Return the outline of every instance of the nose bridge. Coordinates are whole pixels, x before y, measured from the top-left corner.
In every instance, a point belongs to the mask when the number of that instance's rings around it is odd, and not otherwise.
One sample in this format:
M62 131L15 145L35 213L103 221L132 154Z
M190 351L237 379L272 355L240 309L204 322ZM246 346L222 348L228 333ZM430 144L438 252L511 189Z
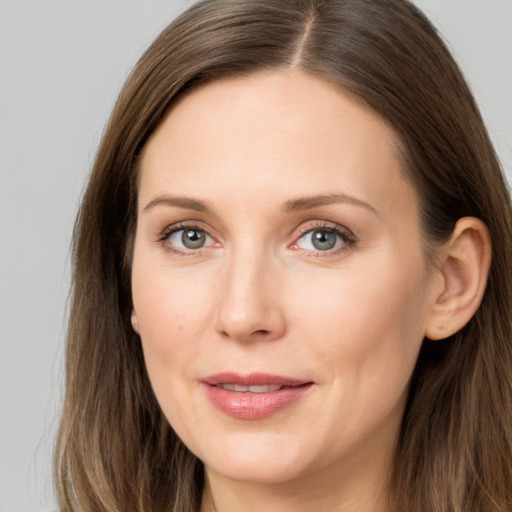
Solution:
M277 267L269 251L250 240L246 240L232 249L226 259L220 283L218 310L218 330L225 336L242 341L254 339L276 339L284 334L284 317L278 300Z

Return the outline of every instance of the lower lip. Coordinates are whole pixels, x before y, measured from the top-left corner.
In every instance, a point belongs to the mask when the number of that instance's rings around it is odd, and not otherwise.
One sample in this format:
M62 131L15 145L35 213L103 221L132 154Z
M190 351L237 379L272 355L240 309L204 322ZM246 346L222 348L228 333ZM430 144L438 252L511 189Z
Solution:
M239 392L229 391L219 387L207 384L203 384L207 395L211 402L220 410L224 413L234 418L248 420L256 420L268 417L276 413L301 398L311 387L313 383L309 383L303 385L283 388L279 390L266 393L261 393Z

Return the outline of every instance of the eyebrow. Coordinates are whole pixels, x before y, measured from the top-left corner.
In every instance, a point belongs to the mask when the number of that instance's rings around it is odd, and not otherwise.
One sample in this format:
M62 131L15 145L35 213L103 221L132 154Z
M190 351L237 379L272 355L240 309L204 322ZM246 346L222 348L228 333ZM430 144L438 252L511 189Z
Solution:
M321 195L293 199L285 202L281 210L285 213L291 213L309 210L321 206L325 206L338 203L347 203L362 207L377 215L381 214L371 205L359 199L349 195L338 193L333 194ZM156 197L145 206L143 211L146 212L158 205L165 205L197 211L197 212L211 214L213 210L203 201L186 197L176 197L164 195Z
M197 211L203 213L211 213L212 211L210 207L206 203L202 201L190 198L184 197L158 196L152 200L145 206L143 211L146 212L158 205L164 205L173 206L181 208L186 209Z
M287 201L283 206L282 211L285 213L292 213L312 209L320 206L324 206L339 203L349 203L366 209L377 215L380 215L378 211L371 205L359 199L352 196L340 193L336 193L334 194L320 195L295 199Z

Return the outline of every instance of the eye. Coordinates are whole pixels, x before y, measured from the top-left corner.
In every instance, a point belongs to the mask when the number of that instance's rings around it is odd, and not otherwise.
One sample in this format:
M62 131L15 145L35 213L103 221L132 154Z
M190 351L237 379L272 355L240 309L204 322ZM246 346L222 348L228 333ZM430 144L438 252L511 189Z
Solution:
M321 252L334 251L353 244L354 240L352 236L338 228L334 227L328 227L318 226L313 229L309 229L303 233L297 241L293 244L292 248L310 251Z
M214 240L203 230L195 227L184 227L186 228L176 229L165 235L166 242L177 250L196 250L213 244Z

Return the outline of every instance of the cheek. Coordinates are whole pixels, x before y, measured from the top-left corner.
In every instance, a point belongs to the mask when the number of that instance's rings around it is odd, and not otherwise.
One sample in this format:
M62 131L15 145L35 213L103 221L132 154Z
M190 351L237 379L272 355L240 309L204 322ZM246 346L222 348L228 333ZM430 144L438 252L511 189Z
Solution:
M342 277L321 282L317 280L314 290L297 310L296 323L301 327L300 336L304 344L308 344L309 353L303 355L317 368L322 368L321 377L326 393L317 407L326 409L330 422L324 427L332 438L331 450L345 450L345 443L358 446L384 425L384 431L394 435L403 413L409 383L423 338L423 320L425 308L425 274L416 268L414 272L402 272L399 266L382 266L380 272L372 272L370 266L363 272L358 272L355 268Z
M142 276L134 266L133 280L133 302L140 326L140 334L146 367L153 391L164 413L171 425L180 432L186 432L190 423L199 415L195 402L189 400L192 390L191 383L195 383L197 360L202 351L201 342L204 338L204 326L211 316L206 306L213 302L207 287L200 286L196 279L171 272L167 269L160 271L153 266L154 276L145 268Z
M135 259L132 276L132 289L134 310L136 313L147 366L152 380L154 371L168 372L171 367L183 368L185 361L197 356L198 345L204 332L204 326L211 318L212 290L205 275L198 273L181 273L153 265L145 265L141 261L139 266Z
M302 299L297 300L295 323L306 333L309 340L317 340L313 348L317 356L324 360L325 366L334 376L338 372L355 374L362 371L367 379L380 377L399 372L401 380L408 378L413 367L424 335L424 325L426 310L427 273L423 270L422 260L418 259L419 263L406 268L395 257L378 263L374 262L344 270L340 275L327 278L319 276L314 279L305 279L299 289L308 290L307 294L291 294Z

